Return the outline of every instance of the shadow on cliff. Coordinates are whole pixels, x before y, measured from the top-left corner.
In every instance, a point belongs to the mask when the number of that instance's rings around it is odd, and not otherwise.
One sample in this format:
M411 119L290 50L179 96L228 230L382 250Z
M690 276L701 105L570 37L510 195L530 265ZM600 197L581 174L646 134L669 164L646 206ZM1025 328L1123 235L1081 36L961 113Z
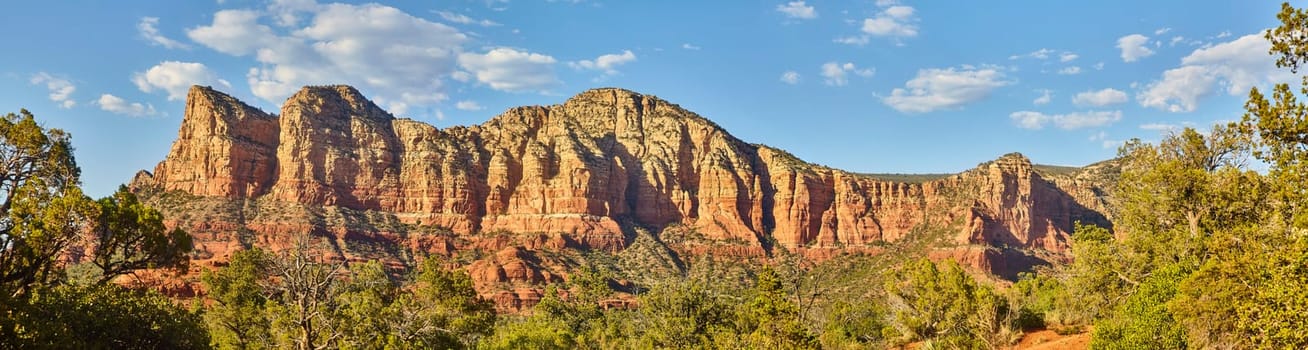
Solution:
M1063 257L1070 260L1070 242L1077 223L1102 227L1112 232L1113 224L1106 214L1086 206L1075 199L1075 197L1034 171L1031 178L1033 198L1029 199L1032 215L1025 242L1021 239L1023 233L1013 231L991 216L982 216L985 221L984 232L990 232L982 243L995 248L987 250L986 257L990 263L990 272L1006 280L1016 281L1022 272L1032 272L1040 266L1049 266L1057 262L1047 259ZM1035 246L1032 242L1055 240L1052 244L1058 247L1063 251L1050 251L1042 247ZM1092 191L1096 197L1102 198L1103 192L1096 187ZM1066 237L1050 231L1050 227L1067 233Z

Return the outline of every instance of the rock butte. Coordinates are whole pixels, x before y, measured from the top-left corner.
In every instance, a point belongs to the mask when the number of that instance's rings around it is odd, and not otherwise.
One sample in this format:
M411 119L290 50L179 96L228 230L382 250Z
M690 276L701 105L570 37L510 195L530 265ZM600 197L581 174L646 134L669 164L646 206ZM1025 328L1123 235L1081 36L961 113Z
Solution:
M668 244L681 255L713 254L763 260L780 246L819 260L843 252L871 252L935 228L945 231L942 244L929 253L936 258L953 258L977 270L1007 278L1039 264L1066 259L1074 221L1111 225L1105 216L1104 179L1113 169L1108 165L1043 170L1019 154L1009 154L962 173L920 181L891 181L895 177L857 174L806 163L779 149L740 141L712 122L657 97L611 87L582 92L560 105L513 108L480 125L440 129L418 121L396 118L348 86L309 86L288 98L277 117L210 88L197 86L189 91L184 119L169 155L151 172L140 172L130 186L195 237L202 262L218 267L234 249L255 245L278 250L306 233L329 238L323 254L344 261L379 259L396 266L412 260L411 251L457 256L466 251L488 252L453 261L467 268L481 292L509 311L527 307L540 298L540 284L565 280L571 263L538 252L563 250L620 252L631 244L637 232L697 232L708 244Z

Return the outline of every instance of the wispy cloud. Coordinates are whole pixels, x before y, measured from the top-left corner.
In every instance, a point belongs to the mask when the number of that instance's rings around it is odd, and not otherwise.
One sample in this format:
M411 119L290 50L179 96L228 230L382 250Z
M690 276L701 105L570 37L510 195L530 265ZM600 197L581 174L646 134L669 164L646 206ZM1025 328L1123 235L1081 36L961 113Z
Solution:
M134 117L140 117L153 116L158 114L153 106L149 104L144 104L136 102L129 102L116 96L109 94L102 94L100 98L95 102L102 110L117 114Z
M474 101L468 100L464 100L456 103L455 107L460 110L467 111L477 111L485 108L480 105Z
M1001 70L995 67L978 67L965 65L959 67L922 69L918 71L916 77L906 82L905 87L893 89L890 95L882 98L883 103L898 111L906 113L925 113L939 110L960 108L967 104L981 100L989 96L994 89L1011 84Z
M1039 90L1042 94L1040 96L1033 100L1032 104L1038 106L1047 104L1052 102L1052 91L1047 89Z
M1075 105L1082 106L1095 106L1099 107L1104 106L1124 103L1130 100L1125 92L1111 88L1106 88L1101 90L1089 91L1078 93L1073 97L1072 101Z
M619 73L616 69L617 67L637 60L637 56L630 50L625 50L621 53L615 54L608 54L602 55L593 60L583 60L571 62L567 64L575 69L592 70L602 71L604 75L615 75Z
M900 5L895 2L886 2L878 1L876 5L883 8L872 17L864 19L858 35L838 37L832 41L838 43L859 46L867 44L871 37L877 37L892 38L897 45L903 45L902 39L916 37L919 31L918 24L919 20L916 14L916 9L910 6Z
M1063 114L1055 114L1051 115L1033 111L1021 111L1012 113L1010 117L1018 127L1036 130L1041 129L1050 124L1062 129L1074 129L1107 126L1120 120L1122 116L1121 111L1100 111L1078 112Z
M57 77L45 72L39 72L30 77L29 82L34 85L45 85L49 93L48 98L61 108L67 109L76 106L76 101L72 99L72 95L76 90L76 86L66 79Z
M161 34L157 28L160 19L156 17L143 17L137 24L138 31L141 37L145 39L152 45L162 46L168 49L190 49L189 45L167 37Z
M500 26L501 24L496 22L484 19L478 20L462 14L446 11L435 11L442 19L452 23L470 25L477 25L485 27Z
M784 15L788 18L795 19L801 19L805 20L818 18L818 14L814 7L806 4L805 1L793 1L781 5L777 5L776 10Z
M798 84L801 78L800 74L795 71L787 71L782 73L780 80L781 82L792 85Z
M847 76L851 74L862 77L872 77L875 73L875 69L871 68L858 68L855 64L848 62L842 64L835 62L827 62L821 66L820 74L824 79L825 84L833 86L843 86L847 84L848 80Z

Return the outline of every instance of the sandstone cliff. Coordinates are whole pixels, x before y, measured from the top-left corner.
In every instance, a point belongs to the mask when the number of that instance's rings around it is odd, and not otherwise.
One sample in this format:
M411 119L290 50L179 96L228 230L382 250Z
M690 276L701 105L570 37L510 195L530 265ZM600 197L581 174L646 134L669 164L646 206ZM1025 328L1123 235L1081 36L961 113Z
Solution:
M662 231L693 232L702 243L672 245L687 254L724 250L743 256L765 256L779 247L819 257L842 251L872 251L927 231L944 232L939 256L958 259L987 272L1008 276L1031 265L1064 258L1074 221L1107 224L1102 185L1109 166L1040 169L1020 154L1010 154L962 173L923 181L896 181L891 177L856 174L804 162L783 151L741 141L707 119L655 97L613 88L588 90L558 105L513 108L480 125L439 129L420 122L395 118L346 85L306 87L286 101L279 116L271 116L210 88L192 87L178 139L167 158L151 173L141 173L132 185L197 237L197 241L216 259L241 245L286 243L291 235L309 233L333 238L335 255L342 259L390 259L399 264L415 250L452 256L471 248L489 253L466 259L481 288L507 304L531 298L531 285L557 280L567 270L567 261L541 259L532 252L541 249L621 251L635 240L635 228L659 235Z

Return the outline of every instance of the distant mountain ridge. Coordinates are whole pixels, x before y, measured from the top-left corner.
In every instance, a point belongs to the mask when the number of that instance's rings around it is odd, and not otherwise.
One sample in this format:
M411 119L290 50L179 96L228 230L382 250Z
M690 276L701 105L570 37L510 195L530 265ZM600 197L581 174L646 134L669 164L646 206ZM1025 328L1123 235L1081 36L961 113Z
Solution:
M957 259L981 271L1008 277L1033 265L1066 258L1073 222L1108 224L1106 194L1113 170L1110 162L1079 168L1035 166L1021 154L1009 154L958 174L916 179L857 174L807 163L783 151L741 141L711 121L656 97L616 88L590 89L554 106L514 107L480 125L440 129L417 121L395 118L350 86L307 86L288 99L277 116L268 114L208 87L192 87L178 137L167 157L151 172L140 172L131 187L196 237L201 252L219 262L233 249L254 245L284 246L294 234L310 233L331 238L334 256L345 260L383 259L399 265L417 251L453 256L470 249L492 253L465 261L482 292L512 306L530 304L540 285L566 276L569 262L543 260L536 252L543 249L623 251L640 231L656 237L670 229L695 232L711 243L695 247L671 246L691 255L722 250L745 256L765 256L778 247L819 258L842 252L874 252L931 226L948 233L935 255Z

